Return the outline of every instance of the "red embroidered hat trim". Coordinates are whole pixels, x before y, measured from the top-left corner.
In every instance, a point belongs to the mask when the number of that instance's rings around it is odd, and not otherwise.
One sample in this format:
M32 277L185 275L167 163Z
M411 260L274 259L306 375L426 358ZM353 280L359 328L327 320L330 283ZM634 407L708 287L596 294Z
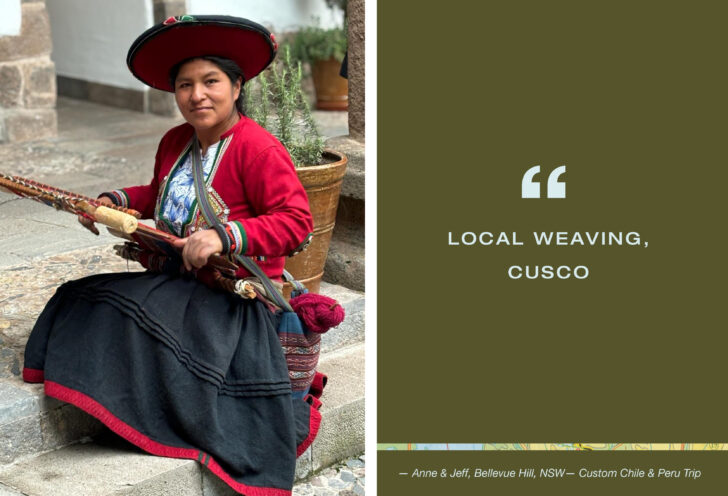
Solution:
M230 16L185 16L171 17L147 30L134 41L129 50L127 57L127 65L134 76L151 87L170 92L175 91L169 80L170 70L178 63L187 59L207 55L223 57L235 61L241 69L245 80L250 80L267 67L274 59L277 49L275 38L265 27L246 19Z

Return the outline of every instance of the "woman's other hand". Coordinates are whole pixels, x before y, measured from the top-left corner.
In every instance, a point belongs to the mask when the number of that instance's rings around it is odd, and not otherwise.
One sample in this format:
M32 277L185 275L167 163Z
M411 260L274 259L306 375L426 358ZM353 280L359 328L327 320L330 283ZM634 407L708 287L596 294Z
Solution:
M78 220L81 225L96 235L99 235L99 231L94 222L90 219L79 214ZM114 204L111 199L105 196L99 197L97 201L100 205L107 206L113 206Z
M178 248L182 248L182 257L186 270L191 271L203 267L211 255L216 255L221 253L223 249L223 244L217 232L213 229L199 231L186 238L181 238L174 241L173 245Z

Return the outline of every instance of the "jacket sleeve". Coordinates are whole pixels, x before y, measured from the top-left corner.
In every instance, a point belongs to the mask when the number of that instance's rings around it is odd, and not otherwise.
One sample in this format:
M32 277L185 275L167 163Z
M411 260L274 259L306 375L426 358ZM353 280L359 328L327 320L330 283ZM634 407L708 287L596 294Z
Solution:
M288 255L305 247L312 235L313 223L306 194L287 151L281 146L271 146L263 151L250 163L244 165L242 170L244 193L257 216L243 219L231 219L225 226L231 240L231 252L251 256L279 257Z

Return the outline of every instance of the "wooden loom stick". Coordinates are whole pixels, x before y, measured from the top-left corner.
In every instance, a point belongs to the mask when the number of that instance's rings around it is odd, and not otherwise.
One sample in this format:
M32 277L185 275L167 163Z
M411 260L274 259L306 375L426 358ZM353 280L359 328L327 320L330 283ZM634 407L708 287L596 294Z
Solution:
M76 199L84 200L95 206L101 205L98 199L96 199L83 195L58 188L47 184L41 183L31 179L18 176L12 176L13 180L22 182L32 187L39 188L47 192L56 193ZM135 210L115 205L103 205L108 208L126 213L133 216L138 219L141 218L141 213ZM0 177L4 176L2 173Z
M117 230L130 234L136 231L138 224L137 218L128 212L137 212L127 209L115 209L100 204L91 198L61 190L54 187L16 176L10 176L0 173L0 187L23 197L35 200L58 209L88 217L95 221Z

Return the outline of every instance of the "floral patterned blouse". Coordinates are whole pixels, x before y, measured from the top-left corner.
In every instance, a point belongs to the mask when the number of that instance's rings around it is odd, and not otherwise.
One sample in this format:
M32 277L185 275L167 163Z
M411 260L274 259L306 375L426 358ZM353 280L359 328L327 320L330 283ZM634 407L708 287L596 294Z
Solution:
M168 221L177 236L183 236L183 225L189 222L193 209L193 203L196 199L193 176L191 154L187 153L183 163L174 171L169 183L168 193L158 215ZM219 142L210 146L202 157L204 178L207 179L212 168L219 144Z

